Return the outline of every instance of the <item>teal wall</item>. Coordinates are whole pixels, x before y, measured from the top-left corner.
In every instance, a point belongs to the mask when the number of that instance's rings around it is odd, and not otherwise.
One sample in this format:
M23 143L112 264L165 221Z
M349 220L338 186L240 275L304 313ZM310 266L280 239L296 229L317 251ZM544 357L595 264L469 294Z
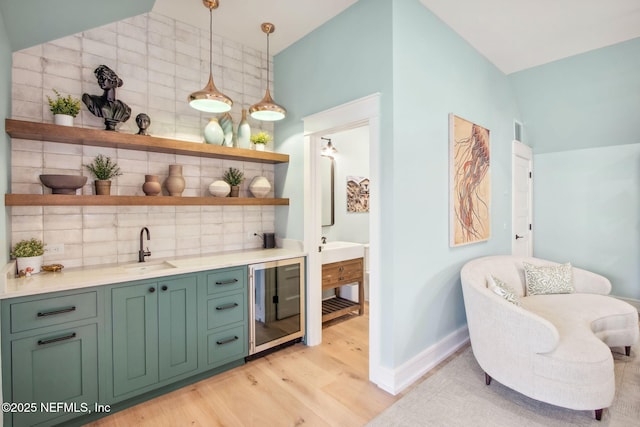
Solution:
M535 156L534 167L536 178L534 184L534 248L536 256L584 267L604 275L611 280L614 295L640 300L640 289L638 285L640 276L640 177L640 144L632 144L540 154Z
M393 228L395 238L393 256L394 276L385 278L382 285L393 290L393 313L386 310L383 323L392 323L393 327L382 340L394 341L394 366L399 365L466 324L459 274L463 262L479 256L510 252L511 208L511 148L513 120L519 118L515 97L507 77L418 1L393 1L393 87L394 91L393 138L394 155L391 166L397 174L392 191L384 194L384 203L394 207ZM455 248L449 248L449 144L448 113L453 113L490 129L492 194L491 213L491 237L489 241Z
M278 232L288 237L303 239L303 160L302 117L375 92L381 92L380 202L381 208L381 252L382 348L381 361L384 366L396 368L466 323L459 280L459 269L466 260L479 256L510 251L510 202L512 121L519 118L514 94L506 76L498 70L416 0L362 0L274 58L276 99L289 109L289 117L275 126L278 148L291 154L291 162L277 174L286 197L290 197L292 205L277 221ZM491 129L492 177L492 238L487 242L456 248L449 248L448 215L448 115L450 111Z
M9 192L11 168L10 157L10 139L5 131L5 118L10 117L11 113L11 82L12 54L7 35L2 12L0 10L0 197ZM2 201L0 212L0 266L9 261L9 247L10 223L8 210Z
M614 146L640 142L638 127L640 120L640 37L632 40L512 74L510 77L514 85L524 120L524 127L527 143L532 146L535 154L550 152L607 146Z
M19 50L109 23L117 21L150 11L156 0L54 0L30 0L26 1L10 0L0 0L0 11L6 18L6 31L13 51Z
M614 295L640 299L638 251L640 242L638 198L640 191L640 134L637 129L640 119L640 38L596 50L517 73L511 76L523 114L525 134L534 151L534 254L539 257L564 261L604 274L612 281Z

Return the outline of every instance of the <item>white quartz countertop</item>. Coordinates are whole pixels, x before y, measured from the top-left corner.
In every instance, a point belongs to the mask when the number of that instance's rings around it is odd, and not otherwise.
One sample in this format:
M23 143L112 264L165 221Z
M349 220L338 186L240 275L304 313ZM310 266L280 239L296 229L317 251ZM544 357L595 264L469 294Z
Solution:
M174 275L251 264L261 263L303 256L307 255L302 250L275 248L227 252L197 257L186 257L161 260L149 260L144 263L133 263L66 269L60 272L44 272L23 278L15 278L15 262L11 262L3 268L2 277L4 278L0 292L0 299L4 299L53 292L77 289L88 287L169 276ZM143 266L149 266L148 271L144 271Z

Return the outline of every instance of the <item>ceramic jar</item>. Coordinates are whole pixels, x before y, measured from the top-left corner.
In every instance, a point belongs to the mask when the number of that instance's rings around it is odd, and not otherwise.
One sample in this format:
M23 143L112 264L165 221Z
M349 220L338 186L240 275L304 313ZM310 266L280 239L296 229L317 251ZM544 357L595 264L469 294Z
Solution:
M255 176L250 184L249 189L253 196L257 198L263 198L267 196L271 189L271 185L266 177L260 176Z
M225 139L224 132L217 118L211 118L207 124L204 129L204 136L206 143L216 145L222 145Z
M230 194L231 189L230 185L224 181L218 180L210 184L208 189L211 194L216 197L225 197Z
M247 110L243 108L242 113L242 117L238 127L237 134L237 144L238 148L250 149L251 140L250 142L251 129L249 124L247 120Z
M165 181L165 186L170 196L181 196L185 188L185 181L182 175L182 165L174 164L169 166L169 175Z
M145 175L145 182L142 187L143 192L148 196L154 196L158 195L161 191L161 185L159 179L157 175Z

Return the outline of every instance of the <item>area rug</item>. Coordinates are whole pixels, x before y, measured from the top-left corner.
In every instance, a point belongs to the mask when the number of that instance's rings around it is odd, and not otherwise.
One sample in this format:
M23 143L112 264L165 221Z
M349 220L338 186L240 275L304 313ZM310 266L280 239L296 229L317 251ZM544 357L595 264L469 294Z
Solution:
M604 410L601 421L594 420L594 411L574 411L536 401L512 390L493 380L490 386L485 385L483 372L477 363L470 346L432 376L421 383L367 425L372 427L411 426L449 427L458 426L503 426L507 427L594 426L600 427L611 426L640 426L640 344L632 348L631 357L625 357L623 348L614 348L612 352L615 362L616 392L612 406Z

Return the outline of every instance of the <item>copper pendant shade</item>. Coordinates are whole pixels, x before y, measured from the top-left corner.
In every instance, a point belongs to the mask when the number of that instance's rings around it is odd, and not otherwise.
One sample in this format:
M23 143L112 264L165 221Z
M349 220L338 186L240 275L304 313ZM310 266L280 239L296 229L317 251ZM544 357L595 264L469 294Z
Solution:
M189 104L194 109L205 112L214 113L222 113L230 110L233 102L230 98L220 92L216 87L213 80L212 67L212 41L213 37L212 32L212 13L213 9L217 9L219 5L219 0L203 0L204 6L208 8L210 13L210 55L209 59L210 71L208 83L203 89L191 93L188 98Z
M269 64L270 60L269 51L269 35L275 31L275 26L270 23L263 23L261 26L262 31L267 35L267 87L265 95L261 101L253 105L249 108L249 112L252 118L263 121L276 121L285 118L286 114L286 109L275 103L270 93L269 86L269 73L270 69Z

